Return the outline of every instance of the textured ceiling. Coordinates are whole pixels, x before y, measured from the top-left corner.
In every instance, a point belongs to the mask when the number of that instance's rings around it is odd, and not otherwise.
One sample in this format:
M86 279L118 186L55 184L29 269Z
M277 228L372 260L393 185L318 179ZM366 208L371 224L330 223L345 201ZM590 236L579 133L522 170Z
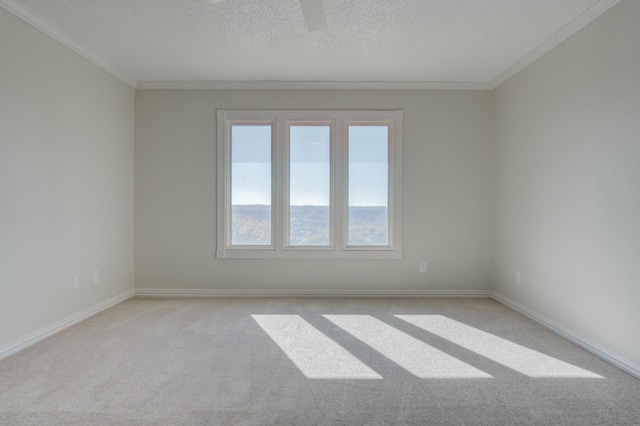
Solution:
M307 32L298 0L226 0L211 4L197 0L3 0L38 18L63 36L132 81L293 81L460 82L490 82L526 55L603 0L323 0L328 26L326 30Z

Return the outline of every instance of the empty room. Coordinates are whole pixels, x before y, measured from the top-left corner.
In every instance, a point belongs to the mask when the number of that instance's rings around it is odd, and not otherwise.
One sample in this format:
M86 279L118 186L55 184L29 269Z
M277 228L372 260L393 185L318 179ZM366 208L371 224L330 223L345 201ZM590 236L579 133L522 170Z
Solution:
M640 425L640 0L0 0L0 425Z

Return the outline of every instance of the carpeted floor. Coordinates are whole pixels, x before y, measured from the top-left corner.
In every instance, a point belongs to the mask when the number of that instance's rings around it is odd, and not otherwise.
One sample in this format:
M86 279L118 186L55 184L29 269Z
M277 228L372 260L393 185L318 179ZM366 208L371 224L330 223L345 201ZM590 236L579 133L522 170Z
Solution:
M146 299L136 298L123 303L0 362L0 424L90 425L94 424L345 425L640 425L640 381L493 301L482 299Z

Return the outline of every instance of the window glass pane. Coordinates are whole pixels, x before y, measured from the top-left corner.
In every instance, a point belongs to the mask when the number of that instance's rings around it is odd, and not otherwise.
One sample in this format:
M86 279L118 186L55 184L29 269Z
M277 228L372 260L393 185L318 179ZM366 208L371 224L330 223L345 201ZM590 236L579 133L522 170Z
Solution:
M353 125L349 127L348 138L348 245L388 245L388 178L389 174L388 155L388 138L389 130L388 126L365 126Z
M270 125L233 125L231 139L231 201L232 205L231 232L231 245L271 245L272 201L272 166L271 161L272 143L271 139L272 129Z
M330 125L320 126L290 126L290 190L289 245L294 246L326 246L330 244Z

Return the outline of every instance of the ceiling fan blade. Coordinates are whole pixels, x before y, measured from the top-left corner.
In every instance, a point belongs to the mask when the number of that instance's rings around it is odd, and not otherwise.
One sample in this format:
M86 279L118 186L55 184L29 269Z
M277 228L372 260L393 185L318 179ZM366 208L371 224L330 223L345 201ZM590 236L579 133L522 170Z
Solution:
M323 6L321 0L299 0L306 25L308 30L311 32L327 28L327 22Z

